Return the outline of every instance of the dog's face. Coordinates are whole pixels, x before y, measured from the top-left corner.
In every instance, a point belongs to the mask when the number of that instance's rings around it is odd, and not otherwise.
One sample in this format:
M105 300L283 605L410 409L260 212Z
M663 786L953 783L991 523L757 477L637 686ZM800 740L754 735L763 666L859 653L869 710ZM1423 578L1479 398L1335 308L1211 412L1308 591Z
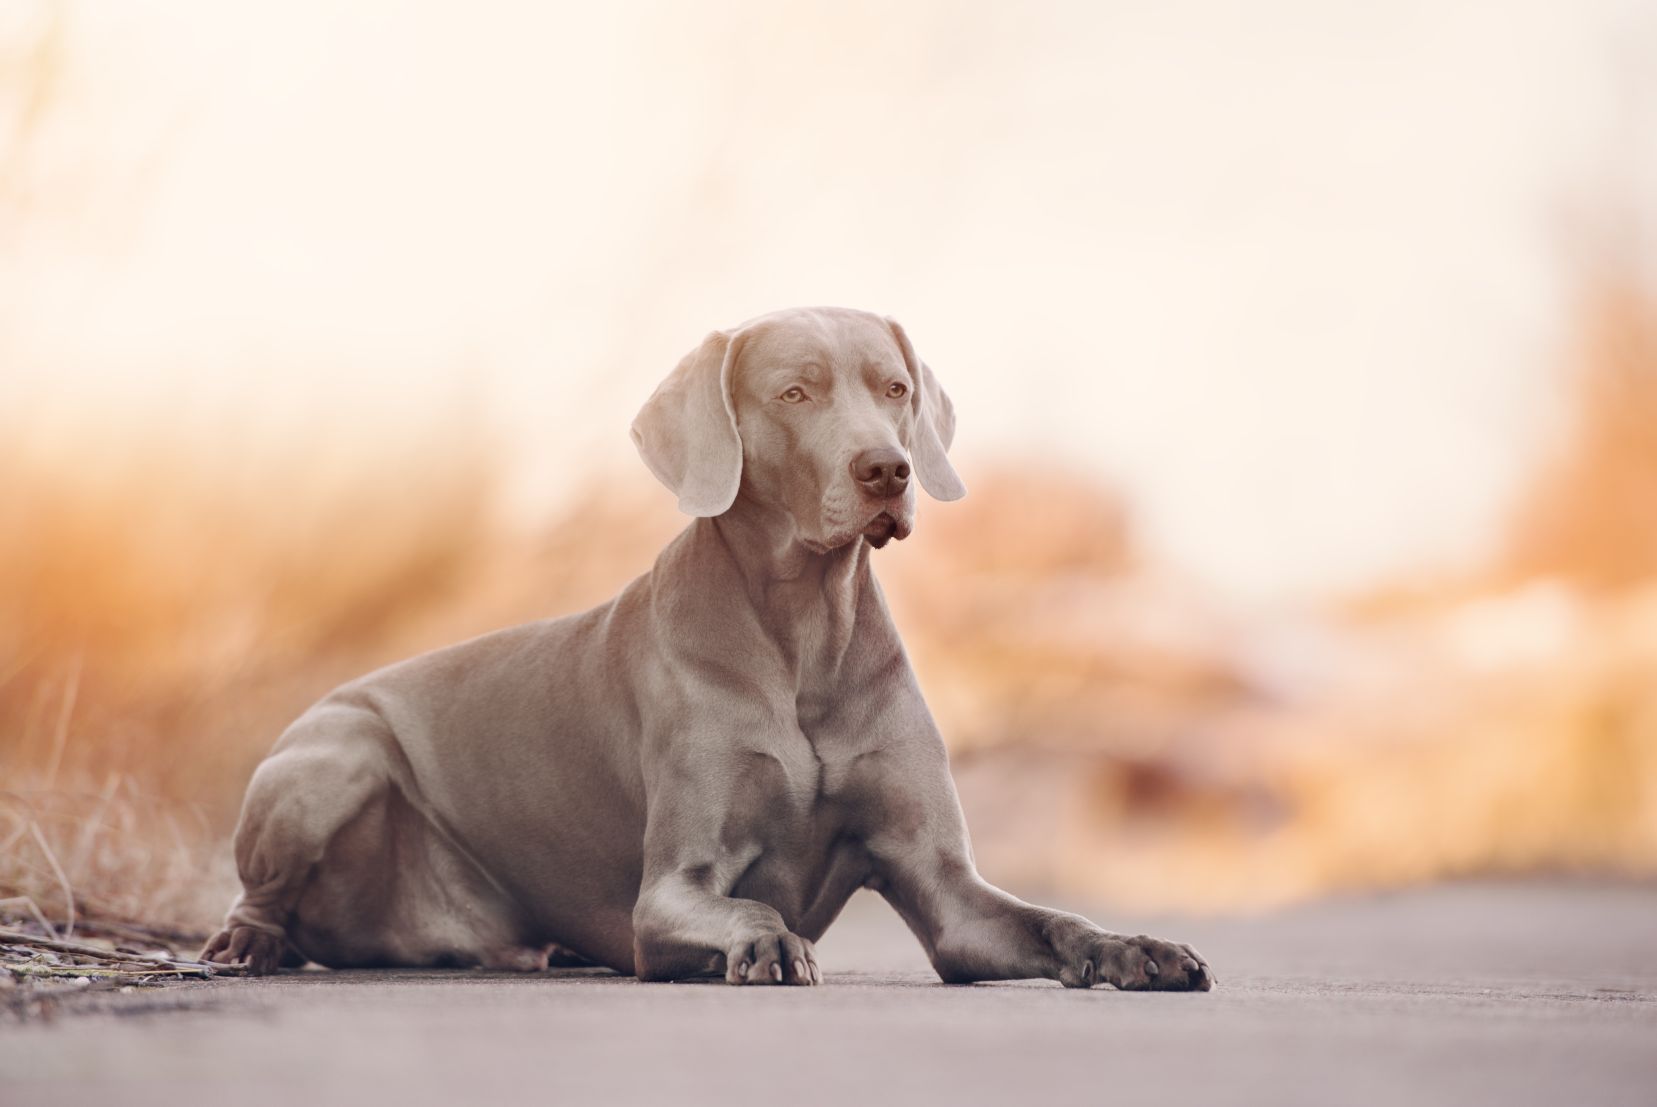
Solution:
M915 495L909 451L915 428L914 381L892 328L875 316L851 313L796 313L758 323L745 332L731 382L743 457L742 492L761 502L784 508L794 521L802 543L819 552L847 544L862 535L877 547L908 536L913 527Z
M945 454L955 426L950 402L897 323L865 312L842 309L796 309L764 316L730 332L715 332L660 386L635 421L632 433L646 463L680 498L680 508L697 515L719 515L729 508L737 495L786 512L802 544L820 553L866 537L876 548L913 530L916 479L937 499L956 499L965 492Z

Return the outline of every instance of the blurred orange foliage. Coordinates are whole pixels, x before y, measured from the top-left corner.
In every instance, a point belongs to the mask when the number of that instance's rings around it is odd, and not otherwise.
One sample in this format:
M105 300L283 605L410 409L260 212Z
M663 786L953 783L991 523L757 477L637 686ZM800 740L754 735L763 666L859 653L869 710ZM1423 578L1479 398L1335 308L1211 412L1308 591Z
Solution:
M1004 462L966 471L973 494L959 505L928 505L914 538L877 556L877 568L947 737L984 869L999 881L1161 907L1229 908L1464 873L1570 867L1657 872L1657 513L1657 349L1648 301L1621 293L1595 298L1572 387L1577 405L1566 435L1518 510L1511 548L1481 577L1310 616L1238 616L1136 548L1128 506L1090 479ZM518 532L491 510L498 465L473 429L449 419L408 427L403 439L345 446L327 436L261 455L232 434L198 441L34 420L12 411L0 447L0 910L67 920L73 910L197 929L210 924L232 885L226 842L245 779L284 724L331 685L390 660L495 627L592 605L644 568L682 521L644 474L609 475L543 527Z

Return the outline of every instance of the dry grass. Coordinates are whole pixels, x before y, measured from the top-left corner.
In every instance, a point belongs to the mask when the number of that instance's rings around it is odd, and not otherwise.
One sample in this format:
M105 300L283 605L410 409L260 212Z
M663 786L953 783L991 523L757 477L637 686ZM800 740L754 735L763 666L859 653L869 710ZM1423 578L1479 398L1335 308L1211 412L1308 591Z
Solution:
M422 461L396 445L353 468L315 453L303 458L247 457L225 440L182 444L132 439L100 447L97 428L44 428L36 424L0 436L0 481L8 490L0 514L0 754L9 763L101 781L112 771L171 798L201 798L249 755L238 735L305 700L319 677L395 653L398 623L441 598L481 553L488 508L485 462L475 444L421 427L411 437L437 448Z
M314 428L303 457L281 448L261 452L257 435L108 439L101 428L36 418L0 430L0 627L0 924L41 915L60 928L89 915L200 932L221 913L235 884L226 844L246 779L284 726L328 688L389 661L490 629L590 605L644 568L681 521L639 478L579 503L536 535L508 532L491 508L494 464L468 425L433 420L366 451L331 447L326 428Z
M484 549L488 512L486 457L468 437L434 427L412 428L411 449L393 444L352 468L326 455L326 436L306 458L259 454L228 437L188 441L109 437L107 428L18 421L0 431L0 690L0 842L0 898L28 897L61 922L70 916L70 886L82 908L199 927L204 917L195 891L207 878L223 889L217 850L247 774L282 724L322 689L354 671L389 660L405 648L400 629L425 608L443 601Z
M130 778L112 772L102 781L24 776L0 795L0 908L4 918L34 922L47 932L72 936L86 920L129 921L195 935L227 905L234 878L221 832L193 805L149 795Z

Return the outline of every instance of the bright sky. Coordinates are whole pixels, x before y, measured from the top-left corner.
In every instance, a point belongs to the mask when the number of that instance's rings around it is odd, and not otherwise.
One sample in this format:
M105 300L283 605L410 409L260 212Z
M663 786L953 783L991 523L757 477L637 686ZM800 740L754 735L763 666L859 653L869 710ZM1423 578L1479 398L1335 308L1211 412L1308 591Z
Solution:
M1546 429L1571 291L1566 217L1624 168L1631 98L1651 95L1657 20L1624 0L1096 4L762 3L230 5L204 0L75 7L66 95L51 159L90 167L102 185L12 254L8 356L26 370L123 410L248 409L306 418L324 408L371 425L467 395L514 446L520 503L553 505L589 463L632 464L626 425L655 382L708 330L789 303L840 303L898 315L958 403L962 469L1006 456L1085 467L1126 487L1154 548L1238 596L1299 595L1477 551Z

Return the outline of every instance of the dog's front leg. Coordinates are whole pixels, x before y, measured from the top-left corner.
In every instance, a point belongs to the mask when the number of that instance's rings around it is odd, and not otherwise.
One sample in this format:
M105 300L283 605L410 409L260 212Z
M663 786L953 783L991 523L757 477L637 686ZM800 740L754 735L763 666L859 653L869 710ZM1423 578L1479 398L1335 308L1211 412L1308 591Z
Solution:
M1145 936L1126 936L1106 931L1081 916L1026 903L981 879L967 859L958 856L915 867L899 867L880 879L879 888L920 939L941 979L951 983L1036 978L1054 979L1071 988L1107 984L1126 990L1208 990L1214 981L1205 961L1190 946Z
M673 980L721 970L730 984L816 984L822 981L812 942L790 931L778 911L758 901L721 895L707 885L706 869L695 866L660 874L645 884L634 913L635 971L642 980Z
M965 824L940 741L911 746L875 775L879 799L869 805L873 820L865 837L876 873L876 886L917 935L941 978L950 983L1047 977L1081 989L1105 982L1121 989L1208 990L1214 981L1206 962L1190 946L1143 936L1126 936L1106 931L1080 916L1026 903L983 880L972 862Z
M751 759L748 771L733 764L718 752L703 751L700 755L674 758L648 805L641 887L633 916L635 973L643 980L670 980L720 971L731 984L818 984L822 979L812 942L790 931L781 914L771 905L729 894L762 849L765 813L776 797L752 778L753 770L765 772L766 759Z

